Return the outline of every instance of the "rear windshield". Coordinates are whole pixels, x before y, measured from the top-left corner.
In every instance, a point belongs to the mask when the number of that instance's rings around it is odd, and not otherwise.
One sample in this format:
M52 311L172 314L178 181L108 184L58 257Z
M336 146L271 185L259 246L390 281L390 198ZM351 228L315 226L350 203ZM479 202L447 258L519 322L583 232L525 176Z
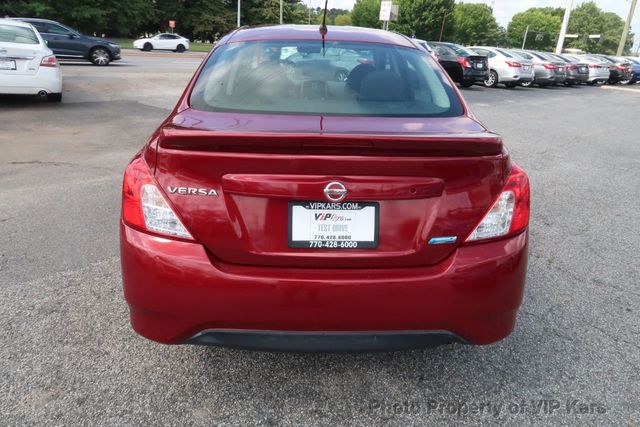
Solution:
M207 111L229 111L283 114L383 116L412 117L448 117L461 115L463 111L461 103L432 58L422 50L382 44L342 42L326 42L324 50L321 42L310 40L232 42L215 50L198 78L190 99L192 108Z
M524 59L529 59L529 60L533 59L533 56L528 54L524 52L516 51L511 51L516 57Z
M455 51L456 54L463 57L475 56L478 54L477 53L470 49L465 48L461 46L453 44L447 44L446 46L450 48Z
M513 58L513 55L506 51L507 50L499 49L494 49L503 55L509 58Z
M36 35L32 29L25 27L16 26L3 24L0 24L0 42L16 43L21 44L39 44L39 41Z

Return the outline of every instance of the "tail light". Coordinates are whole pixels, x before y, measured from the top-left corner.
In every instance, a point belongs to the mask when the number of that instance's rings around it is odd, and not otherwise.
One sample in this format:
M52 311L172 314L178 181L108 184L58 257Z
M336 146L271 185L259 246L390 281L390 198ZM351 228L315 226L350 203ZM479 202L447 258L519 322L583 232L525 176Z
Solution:
M465 57L458 57L457 60L462 66L464 68L470 68L471 66L467 58Z
M190 240L194 240L163 195L162 191L158 186L146 163L142 157L136 157L128 166L125 172L123 185L122 212L123 221L131 227L156 234Z
M54 55L50 55L42 58L40 66L45 67L52 67L54 68L59 66L59 65L55 56Z
M484 217L464 242L471 243L484 240L511 236L519 233L526 229L529 223L530 205L530 190L528 178L525 172L513 163L512 170L502 191Z
M591 69L598 69L605 68L605 67L598 65L594 64L590 64L589 67Z
M568 69L571 70L576 70L578 67L574 65L569 65L565 67Z
M618 71L626 71L627 69L627 67L623 65L617 65L616 68Z
M506 63L509 67L513 67L517 68L522 67L522 64L518 62L510 61L506 61Z
M545 69L554 70L556 69L556 66L552 64L543 64L543 66Z

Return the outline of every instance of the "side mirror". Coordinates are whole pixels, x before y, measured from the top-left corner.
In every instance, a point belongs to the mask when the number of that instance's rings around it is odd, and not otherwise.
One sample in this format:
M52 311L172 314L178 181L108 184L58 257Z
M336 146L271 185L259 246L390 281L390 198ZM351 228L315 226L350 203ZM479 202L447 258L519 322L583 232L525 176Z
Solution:
M68 36L69 39L74 39L79 37L76 34L70 33Z

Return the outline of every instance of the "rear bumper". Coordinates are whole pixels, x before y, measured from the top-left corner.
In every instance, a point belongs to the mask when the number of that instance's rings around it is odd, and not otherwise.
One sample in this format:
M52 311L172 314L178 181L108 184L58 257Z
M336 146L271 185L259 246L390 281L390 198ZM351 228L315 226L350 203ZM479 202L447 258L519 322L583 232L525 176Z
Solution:
M555 83L556 81L556 77L553 75L548 75L546 76L537 76L534 78L534 82L537 83Z
M244 266L223 264L211 258L202 245L158 238L121 224L121 259L125 297L130 307L132 327L142 336L163 343L199 343L273 350L310 350L339 351L411 348L456 341L474 344L488 344L504 338L514 329L517 310L522 300L526 272L528 239L526 232L510 239L460 248L441 264L432 267L385 269L294 269Z
M62 93L62 75L59 67L39 67L38 71L33 75L12 75L4 74L0 75L0 94L35 95L42 91L49 93Z
M206 330L183 342L187 344L208 345L266 351L325 352L362 352L417 349L453 343L467 343L464 339L448 331L394 331L346 333L342 332L304 332L270 331Z
M471 68L464 68L463 73L463 80L465 81L482 82L488 78L489 70L479 70Z
M500 79L499 79L501 83L507 83L518 82L522 81L520 75L516 75L510 74L512 75L506 75L500 76Z

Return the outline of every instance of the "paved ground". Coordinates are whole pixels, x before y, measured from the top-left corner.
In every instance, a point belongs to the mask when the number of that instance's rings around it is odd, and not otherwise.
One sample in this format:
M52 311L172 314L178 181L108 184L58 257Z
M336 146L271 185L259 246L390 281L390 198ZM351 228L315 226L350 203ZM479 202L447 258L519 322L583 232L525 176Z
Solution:
M591 88L492 90L476 87L463 91L479 117L504 136L513 156L531 175L533 195L530 260L526 296L515 333L501 343L484 347L450 346L422 351L360 355L312 355L256 353L212 348L156 345L135 335L129 327L119 274L117 225L122 171L128 161L172 107L199 60L177 55L164 57L132 56L105 69L84 65L64 65L65 93L61 106L21 99L0 99L0 375L0 425L358 425L513 424L638 425L640 421L640 262L639 215L640 149L637 117L640 91Z

